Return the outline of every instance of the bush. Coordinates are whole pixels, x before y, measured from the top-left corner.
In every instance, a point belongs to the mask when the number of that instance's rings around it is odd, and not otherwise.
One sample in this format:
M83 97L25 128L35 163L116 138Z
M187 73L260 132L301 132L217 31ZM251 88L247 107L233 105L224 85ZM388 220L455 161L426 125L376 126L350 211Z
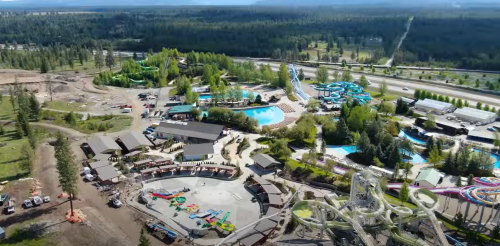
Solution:
M298 101L298 100L294 94L292 93L291 93L287 95L289 100L294 102L297 101Z

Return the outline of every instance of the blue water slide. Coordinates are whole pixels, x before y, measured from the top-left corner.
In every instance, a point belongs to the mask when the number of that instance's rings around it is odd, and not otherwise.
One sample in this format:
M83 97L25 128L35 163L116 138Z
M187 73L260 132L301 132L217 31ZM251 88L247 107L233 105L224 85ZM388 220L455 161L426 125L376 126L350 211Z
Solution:
M153 224L152 226L153 230L154 228L158 228L165 231L167 234L167 236L173 239L176 239L177 237L177 233L166 228L158 224Z

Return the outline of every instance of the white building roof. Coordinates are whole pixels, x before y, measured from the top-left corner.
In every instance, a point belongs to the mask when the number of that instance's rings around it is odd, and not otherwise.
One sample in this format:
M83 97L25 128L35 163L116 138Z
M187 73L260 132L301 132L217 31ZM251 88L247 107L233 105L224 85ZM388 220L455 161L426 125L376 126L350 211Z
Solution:
M449 108L453 108L454 107L452 104L444 102L434 100L430 99L423 99L425 100L420 100L416 102L415 107L420 108L428 108L436 110L443 111Z
M468 136L468 137L472 137L485 139L494 140L496 139L496 136L494 132L486 131L469 131Z
M458 117L461 118L472 118L483 121L498 117L496 113L482 110L468 107L463 107L465 108L460 108L456 110L453 114Z

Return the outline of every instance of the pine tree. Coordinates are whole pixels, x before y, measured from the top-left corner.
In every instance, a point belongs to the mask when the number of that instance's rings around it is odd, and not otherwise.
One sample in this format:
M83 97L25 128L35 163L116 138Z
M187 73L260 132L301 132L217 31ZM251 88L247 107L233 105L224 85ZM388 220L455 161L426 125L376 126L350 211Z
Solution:
M100 69L99 70L100 73L101 71L101 69L104 63L103 58L103 54L102 47L98 47L98 48L95 52L94 60L96 68Z
M463 186L462 181L462 179L459 175L457 178L456 184L455 182L456 187L462 187Z
M403 203L407 201L408 201L409 197L410 189L409 191L409 186L407 182L404 182L399 192L399 198L401 201L401 205L405 204Z
M26 144L21 147L21 155L22 159L20 163L20 168L28 173L28 174L32 172L34 159L35 159L35 151L28 145Z
M19 139L21 139L24 135L24 134L21 124L18 122L16 122L15 125L16 131L15 136Z
M111 71L113 66L115 65L115 61L113 49L114 48L110 47L107 49L107 53L105 61L106 65L110 70Z
M34 121L39 121L41 112L40 104L37 99L36 96L32 93L31 92L29 100L30 116Z
M58 171L59 175L59 184L63 191L69 194L70 207L71 211L71 215L73 215L73 198L77 195L78 191L78 168L75 162L76 158L66 138L59 132L57 132L56 136L55 153L55 157L57 161L56 167Z
M145 230L142 228L140 233L139 244L138 246L151 246L151 244L150 240L146 237Z
M45 73L49 72L49 63L47 59L46 58L42 58L40 67L40 71L41 73Z
M474 185L475 181L474 183L474 175L472 174L470 174L467 179L467 185L470 186Z

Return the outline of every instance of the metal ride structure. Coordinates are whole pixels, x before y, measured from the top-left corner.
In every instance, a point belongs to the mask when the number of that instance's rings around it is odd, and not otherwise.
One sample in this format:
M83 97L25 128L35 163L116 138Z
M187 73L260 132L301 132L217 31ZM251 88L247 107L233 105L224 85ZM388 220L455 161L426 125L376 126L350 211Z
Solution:
M306 101L310 101L308 100L311 99L311 96L310 96L302 90L301 82L300 81L298 77L298 73L295 64L290 64L289 67L290 72L292 77L291 80L292 85L294 90L299 96L301 98Z
M376 235L388 230L394 242L414 246L429 246L428 243L403 231L401 226L410 222L418 222L425 219L429 219L437 235L433 245L437 245L438 241L443 246L449 245L445 235L441 229L440 224L433 212L439 207L438 197L429 191L421 189L410 188L410 199L419 207L414 210L404 207L392 205L385 199L384 194L380 187L380 180L370 171L361 171L353 175L351 187L350 196L338 196L334 194L325 196L325 202L314 200L305 200L295 203L293 207L293 216L303 228L321 229L321 236L324 230L332 240L337 238L335 231L344 231L357 233L355 245L362 245L373 246L378 244L372 235Z

